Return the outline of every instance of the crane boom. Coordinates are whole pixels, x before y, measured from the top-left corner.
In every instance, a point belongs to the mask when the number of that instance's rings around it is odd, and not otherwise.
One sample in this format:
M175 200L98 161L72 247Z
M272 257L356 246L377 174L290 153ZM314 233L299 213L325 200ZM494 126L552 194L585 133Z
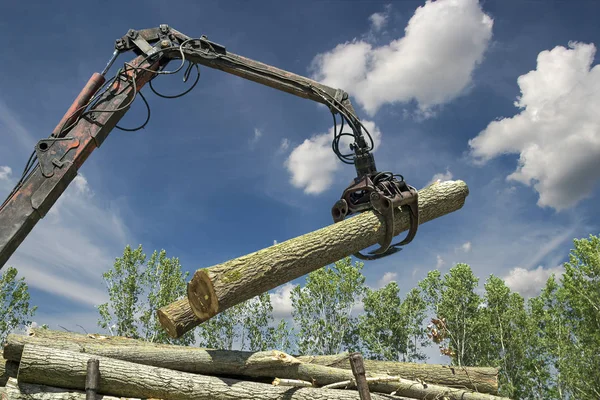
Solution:
M333 222L338 222L350 214L372 208L384 215L387 225L394 207L410 206L411 214L411 230L402 245L412 241L418 225L417 191L389 173L381 173L377 171L372 153L373 143L369 133L358 118L346 92L332 88L305 77L229 52L222 46L205 37L191 38L165 25L155 28L131 31L116 41L113 55L103 72L94 74L49 137L38 142L21 178L0 208L0 268L2 268L40 219L44 217L76 176L79 169L95 149L99 147L125 114L144 86L160 75L180 71L187 60L186 80L193 66L201 65L216 69L301 97L327 105L335 118L338 113L351 129L354 142L351 146L353 154L342 154L338 147L342 132L335 134L332 145L335 153L345 163L355 165L357 176L332 209ZM379 249L370 256L356 255L365 259L374 259L394 253L398 249L390 243L394 225L385 228L389 233ZM106 74L119 55L130 51L137 55L134 59L124 64L113 78L106 80ZM173 60L182 60L176 71L166 71L165 67ZM372 143L367 144L363 131Z

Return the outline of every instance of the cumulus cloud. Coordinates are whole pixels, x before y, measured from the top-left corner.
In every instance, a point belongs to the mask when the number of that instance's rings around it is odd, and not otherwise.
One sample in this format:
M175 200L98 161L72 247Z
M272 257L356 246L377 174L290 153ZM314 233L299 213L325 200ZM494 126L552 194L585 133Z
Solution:
M472 245L470 241L466 242L461 245L461 250L466 253L470 252L472 247Z
M0 166L0 180L7 181L8 181L12 173L12 169L10 167L6 166Z
M291 300L291 292L296 285L289 282L275 289L275 291L270 293L270 298L273 309L273 318L291 318L293 308Z
M387 272L379 279L378 283L378 287L383 287L390 283L394 281L396 281L397 277L398 274L394 272Z
M503 154L512 153L520 155L517 169L506 178L533 187L539 195L537 204L541 207L551 207L558 211L572 207L591 195L600 177L600 73L599 65L591 67L596 50L593 44L570 42L567 47L558 46L549 51L545 50L538 54L536 69L520 76L517 81L521 93L514 105L521 110L516 116L494 120L477 136L469 141L473 158L480 164Z
M328 133L319 134L307 139L293 150L284 164L291 175L290 182L295 187L303 189L305 194L319 194L325 191L333 181L334 174L342 165L335 154L331 151L331 142L334 136L334 128L332 127ZM381 141L381 132L373 121L361 121L373 138L374 146L374 151L376 151ZM344 152L349 152L348 148L352 140L347 137L343 137L340 141L340 149Z
M439 173L435 174L429 182L428 184L430 184L437 181L447 181L452 179L453 178L453 174L448 170L447 169L445 173Z
M539 265L536 269L530 270L518 267L513 269L503 278L507 286L513 291L517 292L526 298L538 295L541 290L545 285L549 277L554 273L557 280L563 274L564 270L562 266L559 266L551 268L544 268Z
M382 105L416 100L423 115L429 115L432 107L448 102L461 94L470 84L473 71L482 60L492 35L493 21L481 8L477 0L445 0L431 1L427 0L425 5L418 7L405 29L405 35L378 48L364 40L356 39L337 45L334 49L316 56L311 64L312 78L330 86L342 88L355 98L369 115L374 115ZM380 16L370 17L372 24L383 23L386 19Z

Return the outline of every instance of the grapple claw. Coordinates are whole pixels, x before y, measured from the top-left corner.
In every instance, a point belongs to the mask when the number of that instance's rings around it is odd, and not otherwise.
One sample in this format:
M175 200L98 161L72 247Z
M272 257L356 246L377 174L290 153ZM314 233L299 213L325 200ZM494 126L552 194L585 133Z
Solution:
M418 193L416 189L406 184L403 178L398 181L392 173L384 172L365 176L361 179L354 182L345 190L341 199L337 201L332 209L333 222L341 222L347 215L371 209L384 217L385 233L379 248L366 254L358 252L353 255L361 260L375 260L395 253L401 250L400 246L410 243L415 237L419 224L418 201ZM394 234L394 210L399 207L409 212L410 223L409 230L405 239L395 244L391 244Z

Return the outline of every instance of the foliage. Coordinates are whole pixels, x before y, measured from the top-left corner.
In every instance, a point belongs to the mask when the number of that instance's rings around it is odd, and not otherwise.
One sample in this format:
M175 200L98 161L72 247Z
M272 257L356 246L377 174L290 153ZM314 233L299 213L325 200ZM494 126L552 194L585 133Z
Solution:
M161 249L160 253L154 251L146 268L142 275L141 283L145 285L144 289L147 294L147 302L140 318L145 340L152 342L188 345L194 343L194 337L193 332L189 332L180 338L176 339L171 338L161 326L155 311L186 295L186 283L189 272L183 272L178 258L167 258L166 251Z
M425 301L430 307L437 319L444 322L444 335L439 343L442 353L450 356L452 363L459 366L475 365L480 354L481 334L484 332L479 308L482 299L475 291L479 281L474 275L469 265L465 264L457 264L442 278L438 270L431 271L425 279L418 284L424 294ZM435 327L430 326L431 334L435 342Z
M338 353L345 349L352 351L358 346L355 337L357 330L357 319L351 315L354 306L364 293L364 276L360 273L364 264L359 262L352 266L352 260L348 257L337 262L331 267L325 267L308 274L305 287L295 286L291 293L291 299L293 307L292 315L299 330L297 334L297 341L298 351L303 354L333 354Z
M243 350L262 351L275 348L284 351L290 348L290 330L286 322L282 320L277 327L272 326L274 321L272 314L273 309L270 300L270 296L267 292L236 305L201 324L199 328L200 346L209 348L224 349L230 350L235 348Z
M359 336L369 358L374 359L403 362L424 360L425 356L420 348L426 339L425 332L422 326L426 310L426 305L418 290L414 289L409 292L403 302L399 295L399 288L396 282L392 282L378 290L367 289L363 300L364 306L364 314L359 317Z
M112 335L126 336L133 338L140 338L139 332L138 319L142 312L142 304L138 301L144 289L141 284L143 272L142 268L145 262L146 258L141 245L133 251L129 245L124 248L123 256L116 259L112 269L102 274L108 290L109 302L99 305L98 309L100 314L99 326L104 329L108 329Z
M484 303L481 308L481 315L482 335L479 348L480 353L477 358L478 365L499 367L499 378L500 394L510 398L525 398L532 390L526 367L526 352L528 341L528 318L523 297L517 293L512 293L501 278L491 275L485 284L485 290Z
M15 329L22 328L31 324L30 318L34 316L37 306L30 306L30 296L27 285L23 277L17 279L18 272L16 268L12 267L8 267L0 276L0 314L3 318L0 318L0 343L3 343L9 333Z
M179 344L191 344L195 340L192 331L178 339L173 339L165 333L158 322L156 315L157 309L176 300L185 294L185 283L188 273L182 273L178 258L168 258L164 249L160 252L154 251L147 263L141 244L135 251L129 246L125 247L122 257L116 258L113 268L103 274L109 296L109 302L99 305L98 309L100 316L98 324L101 328L108 329L111 334L147 340L153 342Z

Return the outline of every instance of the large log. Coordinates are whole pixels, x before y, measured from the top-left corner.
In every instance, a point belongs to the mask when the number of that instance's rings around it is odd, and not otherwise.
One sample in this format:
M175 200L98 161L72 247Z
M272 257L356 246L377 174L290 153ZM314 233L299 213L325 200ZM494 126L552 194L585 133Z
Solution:
M107 395L146 398L158 398L166 400L200 400L204 399L221 400L253 399L262 400L316 400L320 399L343 400L360 400L356 391L329 390L314 388L290 388L252 382L194 374L138 364L99 356L94 356L99 360L100 380L98 393ZM18 378L20 382L31 383L80 390L84 388L88 356L85 354L30 345L26 345L22 353ZM398 399L398 397L377 394L372 396L373 400Z
M457 388L466 388L483 393L498 394L498 369L491 367L461 367L436 364L428 364L371 360L365 359L364 364L367 371L374 374L387 374L401 377L412 380L421 380L430 383ZM295 357L303 362L350 370L349 353L342 353L335 355L300 356Z
M19 362L23 349L26 344L103 356L146 365L161 367L187 372L213 375L232 376L240 375L257 378L270 378L299 379L311 381L317 372L320 377L316 382L322 386L338 381L350 379L351 373L340 369L350 370L347 353L333 356L308 356L292 357L278 351L253 352L243 351L209 350L193 347L154 344L143 341L110 336L77 334L46 330L39 334L35 329L32 336L27 336L12 334L8 335L4 348L4 359ZM497 371L493 368L476 368L454 369L443 365L381 362L365 360L365 367L370 376L381 374L395 375L414 380L420 379L429 383L475 390L484 393L497 393ZM310 364L334 367L330 370L324 369L317 370ZM495 374L491 377L488 372Z
M15 378L10 378L5 387L0 388L0 398L3 400L86 400L86 396L85 392L81 391L59 388L43 385L20 383ZM134 398L128 398L98 395L95 400L141 400Z
M183 298L157 311L160 322L169 335L175 338L179 337L199 324L235 305L346 257L381 241L384 237L386 229L384 219L370 210L340 222L244 256L207 268L197 270L188 285L187 303ZM419 205L420 225L462 208L469 191L464 181L447 181L431 185L419 191ZM396 208L394 223L394 236L409 229L409 214ZM190 308L195 318L190 317Z
M5 386L7 382L10 378L17 378L18 364L12 361L8 361L4 359L0 359L0 386Z

